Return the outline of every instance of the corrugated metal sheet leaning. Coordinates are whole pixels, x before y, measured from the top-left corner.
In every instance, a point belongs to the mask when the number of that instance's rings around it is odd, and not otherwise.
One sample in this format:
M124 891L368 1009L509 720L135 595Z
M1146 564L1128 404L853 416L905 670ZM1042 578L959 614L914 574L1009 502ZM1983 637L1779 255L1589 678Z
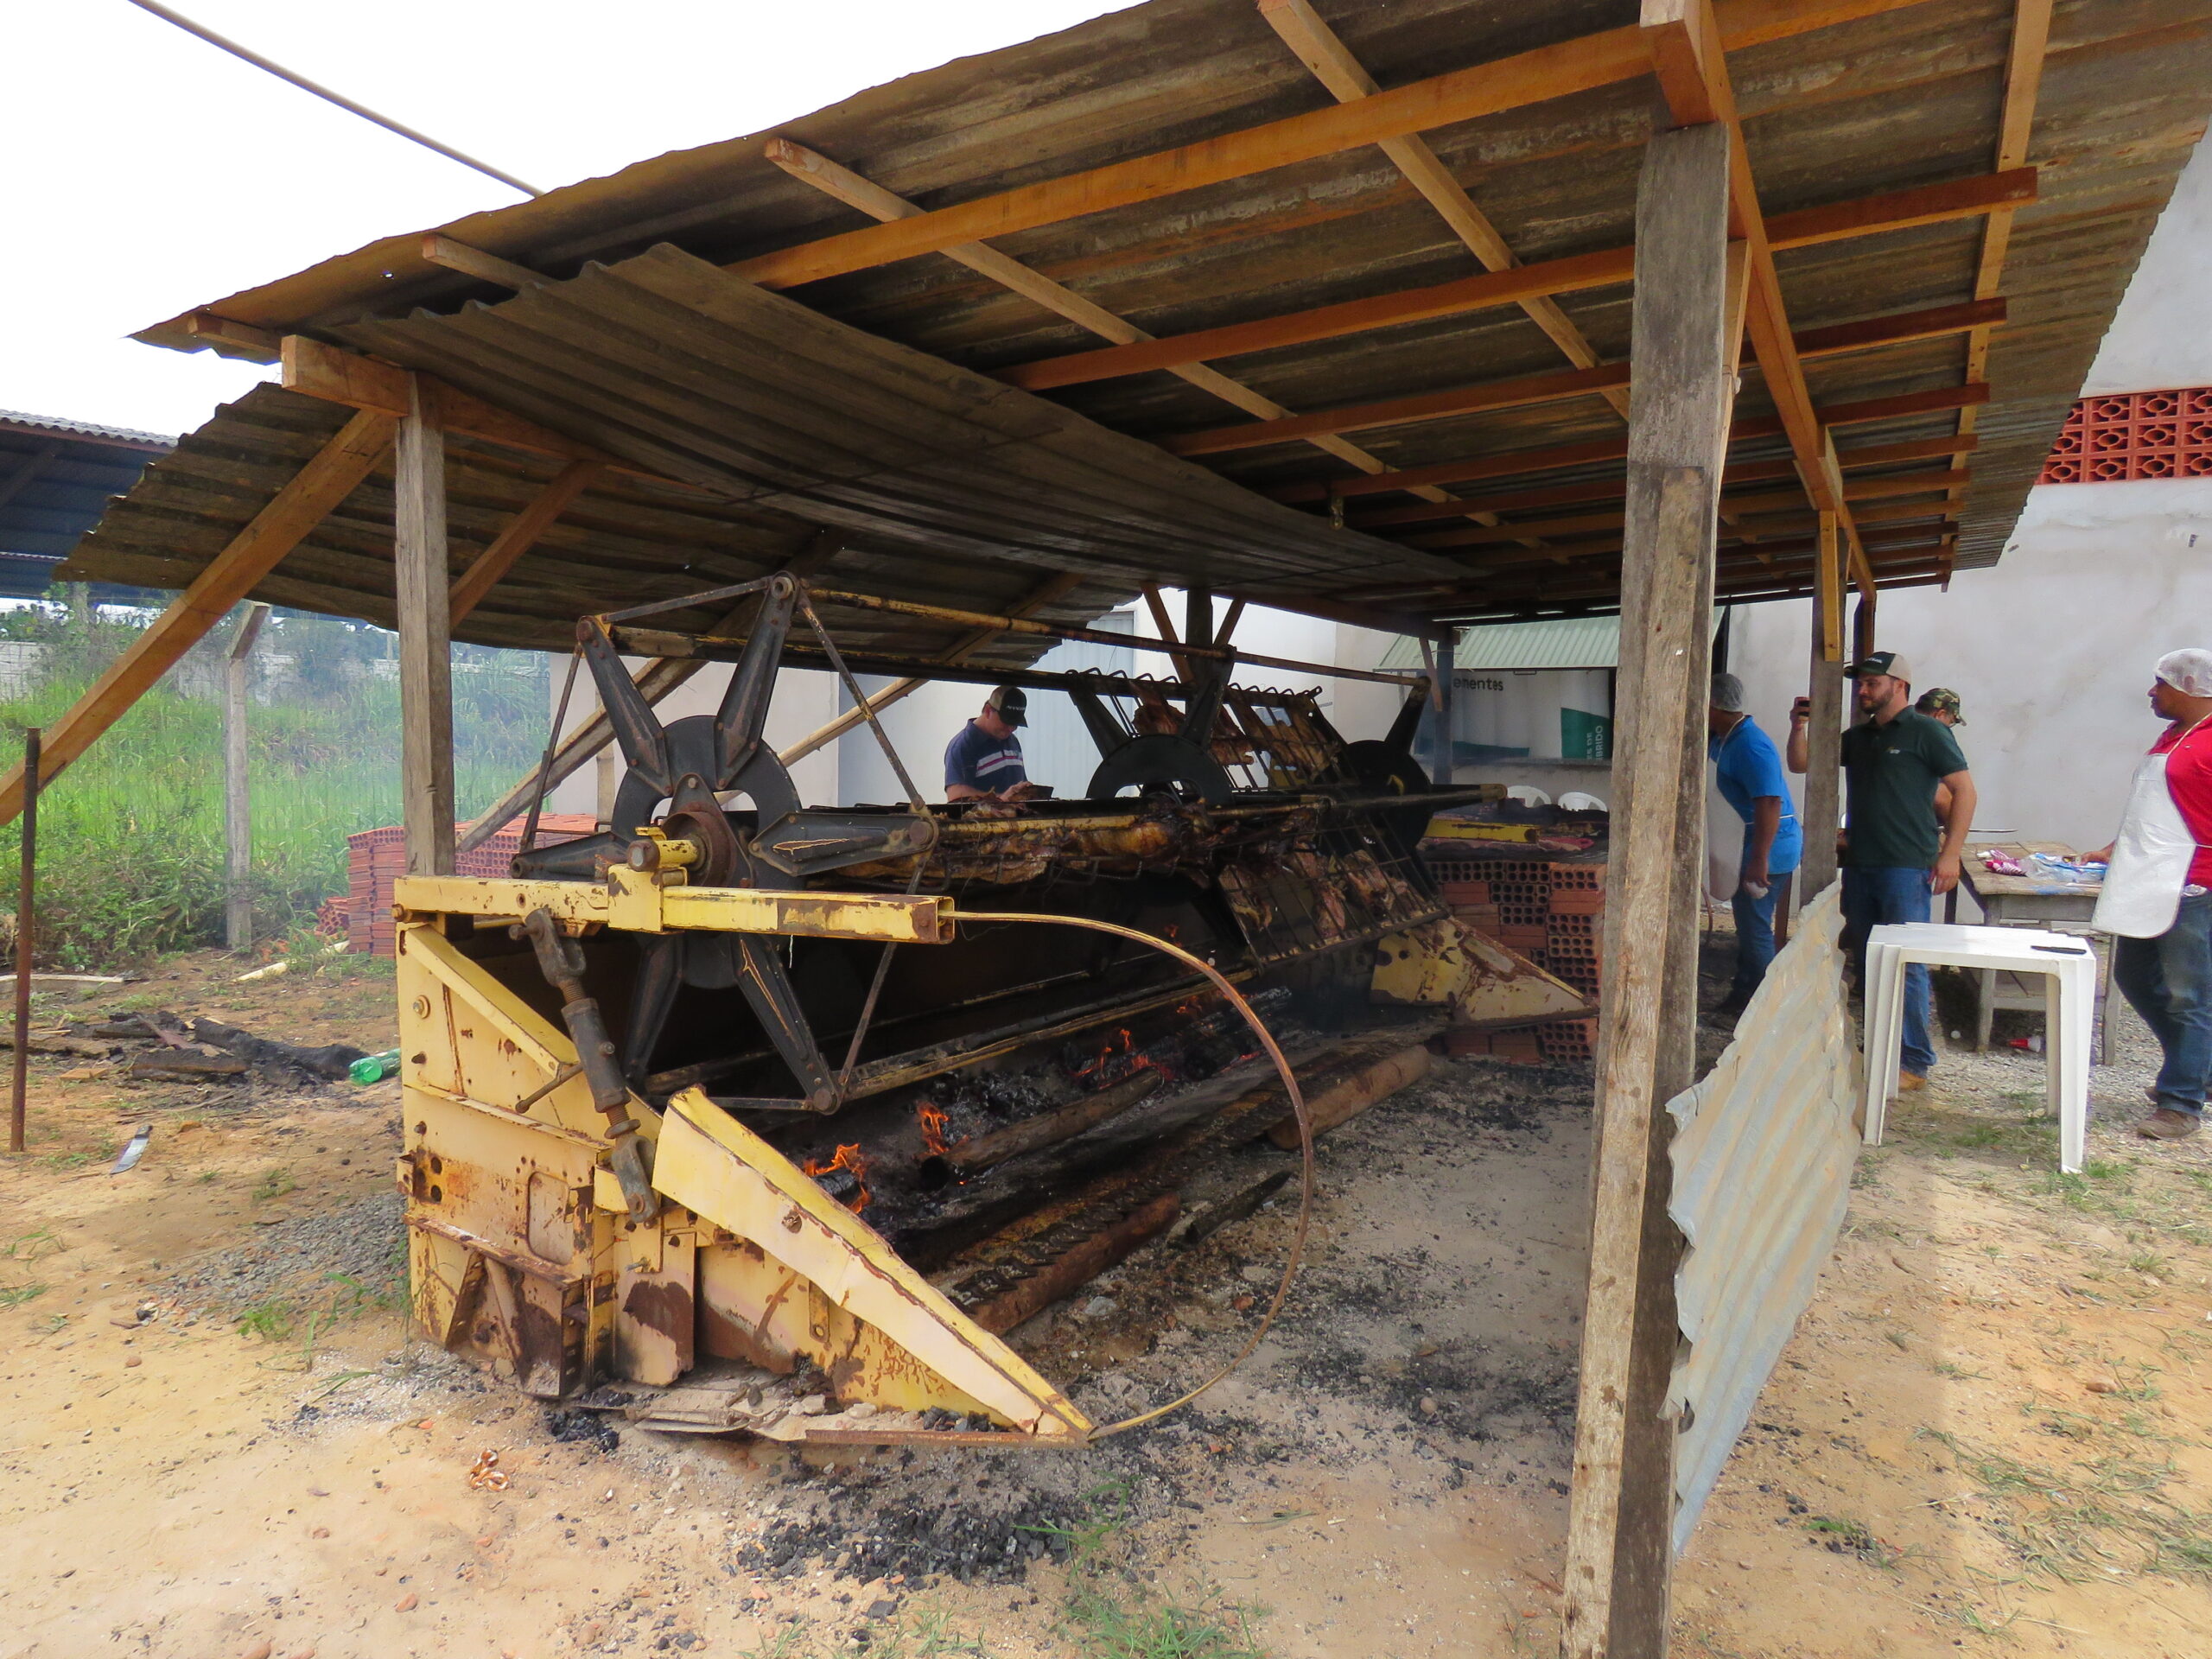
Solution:
M1684 1426L1677 1440L1673 1548L1679 1555L1800 1314L1808 1305L1844 1219L1860 1133L1854 1121L1861 1068L1843 986L1840 888L1832 886L1805 912L1738 1027L1736 1037L1706 1077L1668 1104L1675 1121L1672 1215L1688 1243L1675 1282L1685 1356L1678 1360L1669 1403Z

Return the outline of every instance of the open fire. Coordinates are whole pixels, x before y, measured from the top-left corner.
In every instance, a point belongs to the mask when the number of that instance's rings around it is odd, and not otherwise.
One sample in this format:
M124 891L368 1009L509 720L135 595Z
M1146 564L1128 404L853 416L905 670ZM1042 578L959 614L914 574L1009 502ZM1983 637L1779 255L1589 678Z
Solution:
M870 1203L870 1193L866 1185L867 1162L857 1143L837 1146L834 1155L826 1164L811 1159L802 1166L804 1173L813 1178L832 1198L857 1213Z

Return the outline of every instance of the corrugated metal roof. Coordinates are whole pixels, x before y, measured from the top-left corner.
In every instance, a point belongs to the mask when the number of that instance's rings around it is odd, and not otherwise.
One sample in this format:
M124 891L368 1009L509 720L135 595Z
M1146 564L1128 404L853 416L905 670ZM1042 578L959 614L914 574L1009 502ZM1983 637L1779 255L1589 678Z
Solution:
M1676 1364L1669 1397L1677 1419L1689 1418L1676 1441L1673 1546L1679 1556L1800 1315L1809 1302L1844 1220L1861 1135L1853 1122L1861 1073L1842 975L1840 888L1833 887L1804 912L1737 1027L1737 1035L1707 1076L1668 1104L1675 1121L1670 1213L1688 1243L1676 1277L1677 1320L1687 1351Z
M1618 665L1619 621L1618 616L1605 615L1471 626L1461 631L1453 661L1459 671L1611 669ZM1418 641L1402 636L1386 652L1380 665L1387 669L1420 671L1423 663Z
M855 231L866 217L775 167L766 146L788 136L929 212L1330 110L1329 97L1246 0L1154 0L1054 35L899 80L768 132L676 154L442 228L454 239L562 279L665 243L709 264L733 264ZM2013 215L2003 289L2012 306L1986 366L1993 391L1959 528L1962 563L1995 557L2212 102L2212 0L2061 5L2042 74L2029 158L2043 168L2040 200ZM1241 323L1468 276L1476 262L1376 146L1365 143L1227 177L1194 168L1141 198L992 236L990 245L1156 336ZM1770 215L1989 175L1996 153L2015 9L2005 0L1725 0L1719 10L1763 205ZM1525 263L1619 248L1630 239L1638 162L1661 105L1648 79L1630 76L1428 130L1426 140ZM1560 352L1510 305L1245 353L1224 363L1253 394L1307 412L1561 369ZM1097 336L934 251L807 283L794 291L820 314L982 373L1096 346ZM1480 0L1320 1L1319 9L1385 89L1635 24L1628 0L1557 0L1533 8ZM1795 247L1778 256L1792 325L1802 331L1972 299L1984 222L1971 217ZM393 237L207 308L252 330L356 338L422 309L448 314L498 289L425 259L420 237ZM1459 594L1392 594L1384 576L1342 596L1471 620L1605 609L1618 602L1618 554L1601 529L1460 550ZM1362 430L1358 444L1392 469L1618 440L1620 418L1595 396ZM1246 420L1202 384L1154 372L1059 388L1052 399L1118 433L1160 441ZM1967 359L1963 337L1952 334L1815 359L1807 376L1819 406L1958 387ZM1345 460L1288 441L1210 456L1209 470L1314 511L1326 486L1357 477ZM1945 563L1940 501L1886 499L1867 538L1885 580L1929 580ZM1723 596L1777 596L1808 583L1811 556L1802 539L1736 543L1721 555ZM1630 291L1625 283L1559 300L1601 361L1626 356ZM1846 447L1950 437L1956 415L1933 412L1848 426ZM1618 484L1618 459L1540 468L1544 490ZM139 337L188 349L210 343L181 318ZM1773 438L1738 442L1734 462L1776 461L1786 452ZM1771 404L1751 372L1738 417L1764 419ZM1369 526L1418 544L1422 525Z
M176 441L175 436L0 408L0 430L22 429L128 444L137 447L173 448Z

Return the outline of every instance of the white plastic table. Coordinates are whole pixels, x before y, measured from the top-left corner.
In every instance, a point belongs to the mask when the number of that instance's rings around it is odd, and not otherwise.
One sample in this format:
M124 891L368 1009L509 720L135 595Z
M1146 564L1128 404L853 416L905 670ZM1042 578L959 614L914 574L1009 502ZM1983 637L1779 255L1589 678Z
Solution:
M2088 943L2074 936L2037 929L1936 924L1878 925L1868 932L1866 971L1865 1141L1880 1144L1888 1103L1898 1087L1905 968L1910 964L1940 965L2044 976L2045 988L2047 1085L2050 1110L2060 1119L2060 1168L2075 1173L2084 1161L2091 1049L2097 981L2096 958Z

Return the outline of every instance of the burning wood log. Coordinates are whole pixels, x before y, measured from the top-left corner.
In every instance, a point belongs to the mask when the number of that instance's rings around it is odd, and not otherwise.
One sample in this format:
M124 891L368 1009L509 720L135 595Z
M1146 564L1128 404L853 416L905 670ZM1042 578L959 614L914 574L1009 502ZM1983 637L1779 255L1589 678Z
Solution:
M1017 1281L966 1307L970 1317L988 1332L1002 1334L1067 1295L1122 1260L1173 1223L1179 1207L1179 1193L1170 1191L1149 1200L1112 1224L1088 1236L1062 1254L1020 1278Z
M1037 1115L985 1135L966 1138L922 1160L918 1179L925 1191L936 1190L1024 1154L1065 1141L1130 1109L1156 1091L1165 1078L1161 1071L1147 1069L1092 1096L1058 1109ZM925 1105L921 1112L926 1135L930 1131L931 1108Z

